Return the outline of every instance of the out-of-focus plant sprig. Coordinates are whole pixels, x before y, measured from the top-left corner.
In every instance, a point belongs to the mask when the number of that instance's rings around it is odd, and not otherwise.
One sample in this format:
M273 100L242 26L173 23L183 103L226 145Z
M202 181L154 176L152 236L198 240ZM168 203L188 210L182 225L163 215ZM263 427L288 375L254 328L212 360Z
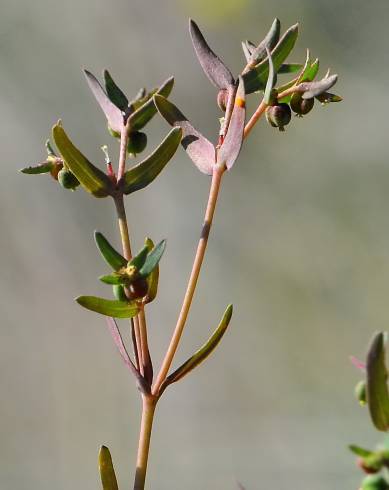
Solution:
M368 407L370 419L376 429L383 432L388 432L389 428L389 405L388 376L386 364L386 334L380 332L374 336L368 351L366 362L360 361L354 357L351 358L352 363L364 374L364 379L358 382L355 388L355 395L360 405ZM377 448L372 450L353 445L349 446L350 450L357 456L357 464L364 472L368 474L363 480L361 484L361 490L389 490L389 438L387 437L383 444L377 446Z

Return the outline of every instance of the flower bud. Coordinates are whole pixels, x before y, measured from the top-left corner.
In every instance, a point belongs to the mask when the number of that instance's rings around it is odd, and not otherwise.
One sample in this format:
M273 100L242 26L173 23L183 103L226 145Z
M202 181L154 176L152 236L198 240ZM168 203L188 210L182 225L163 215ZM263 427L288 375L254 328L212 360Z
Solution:
M299 116L302 116L308 114L312 109L314 105L314 98L304 99L303 99L301 94L299 93L294 93L291 98L290 105L291 109Z
M131 133L130 132L127 150L129 154L135 155L142 152L146 147L147 143L147 136L145 133L136 131Z
M58 181L63 188L68 189L75 190L75 189L80 183L78 180L70 170L66 168L63 168L59 171L58 176Z
M217 97L217 103L222 112L225 112L226 110L228 99L228 93L226 89L223 89L219 91Z
M284 103L281 103L276 105L268 107L266 111L266 118L269 123L272 127L278 127L280 131L284 131L284 126L288 125L291 119L291 110L288 104Z

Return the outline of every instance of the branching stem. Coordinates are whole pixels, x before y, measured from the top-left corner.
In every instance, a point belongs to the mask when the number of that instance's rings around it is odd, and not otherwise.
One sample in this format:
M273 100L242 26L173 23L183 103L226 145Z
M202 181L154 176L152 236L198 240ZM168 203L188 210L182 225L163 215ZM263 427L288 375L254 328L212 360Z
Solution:
M153 395L157 395L161 386L167 375L178 347L186 322L194 295L197 283L204 257L208 241L209 236L222 178L225 168L220 166L215 166L212 179L201 235L198 245L189 280L181 309L169 346L152 390Z

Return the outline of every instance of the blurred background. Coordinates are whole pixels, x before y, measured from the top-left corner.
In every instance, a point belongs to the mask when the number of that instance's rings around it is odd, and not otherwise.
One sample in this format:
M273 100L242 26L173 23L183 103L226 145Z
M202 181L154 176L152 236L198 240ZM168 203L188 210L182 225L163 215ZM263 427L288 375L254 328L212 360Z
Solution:
M353 397L353 387L360 377L348 360L350 353L363 358L371 334L389 326L389 178L387 120L388 95L387 28L389 9L388 1L255 0L130 0L4 1L0 20L1 190L1 344L0 485L1 489L98 489L97 452L101 443L110 446L121 488L132 487L141 404L134 384L116 352L102 317L84 311L72 299L79 294L110 294L96 279L107 270L93 243L93 230L98 229L119 245L113 206L109 200L95 200L81 190L66 192L47 177L22 176L17 169L45 159L44 143L54 122L60 117L71 138L92 161L104 163L100 146L106 142L116 157L118 144L106 133L104 117L87 88L81 69L85 66L98 75L106 66L129 96L146 84L150 89L174 73L176 82L171 98L195 124L214 141L221 113L214 102L216 93L196 61L187 29L189 15L199 23L212 47L236 74L244 64L239 42L247 38L259 43L277 15L285 28L300 20L302 32L290 61L303 61L307 46L321 61L323 75L329 65L341 77L335 90L346 98L343 103L315 109L307 118L295 119L283 135L261 120L245 145L237 164L225 178L207 257L176 365L201 345L218 322L227 304L233 301L235 310L230 330L209 362L167 391L158 408L151 449L148 483L149 489L235 489L238 480L248 489L356 489L361 478L346 444L372 445L380 438ZM134 249L140 248L145 236L168 239L168 248L161 267L160 296L148 309L152 353L158 367L169 340L180 306L200 228L209 184L180 149L159 179L144 191L126 199ZM150 151L168 131L166 123L157 116L148 128ZM249 108L255 109L255 96L251 96Z

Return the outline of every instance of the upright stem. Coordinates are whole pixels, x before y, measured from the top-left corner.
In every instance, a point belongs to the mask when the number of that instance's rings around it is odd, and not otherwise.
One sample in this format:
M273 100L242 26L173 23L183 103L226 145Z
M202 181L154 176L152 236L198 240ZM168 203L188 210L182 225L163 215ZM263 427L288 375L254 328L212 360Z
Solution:
M188 315L193 298L201 268L203 262L218 196L222 177L226 167L215 166L212 177L212 181L200 239L198 245L192 269L183 302L176 326L167 351L152 391L153 394L157 395L161 386L167 375L171 365L179 343Z
M114 200L116 208L121 239L123 250L124 255L127 260L131 260L132 256L131 246L130 243L128 226L125 209L123 195L118 195Z
M144 395L143 396L142 414L137 460L137 464L134 485L134 490L144 490L147 468L148 459L151 436L153 420L156 406L156 398Z

